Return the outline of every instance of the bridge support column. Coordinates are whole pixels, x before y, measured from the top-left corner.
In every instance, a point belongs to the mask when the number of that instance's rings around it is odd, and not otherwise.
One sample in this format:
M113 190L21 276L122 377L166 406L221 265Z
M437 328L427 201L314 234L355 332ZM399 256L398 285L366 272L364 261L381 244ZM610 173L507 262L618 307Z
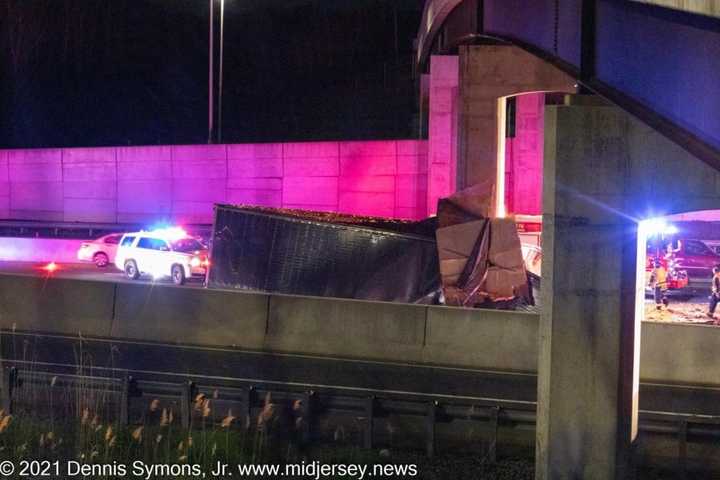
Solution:
M436 213L438 199L448 196L456 191L455 176L457 142L458 72L458 57L453 55L440 56L435 55L430 58L430 82L429 117L429 137L427 168L428 185L427 194L427 214L432 215Z
M547 480L582 478L604 480L628 478L631 444L637 433L640 321L635 309L637 279L645 270L637 268L638 224L625 211L633 188L626 134L628 118L616 108L607 106L546 107L543 218L542 312L539 334L538 416L536 450L536 479Z
M485 182L495 187L497 207L503 204L502 189L504 185L504 171L498 168L499 158L504 164L504 133L505 97L530 92L551 91L575 93L575 80L552 65L515 46L503 45L480 45L476 46L461 46L459 50L460 74L459 85L460 105L459 136L457 156L457 188L460 189Z
M644 308L644 239L638 222L649 217L720 208L720 173L618 108L603 103L591 96L569 96L565 106L545 106L543 217L542 311L539 329L538 410L536 453L536 478L541 480L570 479L617 479L629 477L629 457L637 431L640 337L640 324Z

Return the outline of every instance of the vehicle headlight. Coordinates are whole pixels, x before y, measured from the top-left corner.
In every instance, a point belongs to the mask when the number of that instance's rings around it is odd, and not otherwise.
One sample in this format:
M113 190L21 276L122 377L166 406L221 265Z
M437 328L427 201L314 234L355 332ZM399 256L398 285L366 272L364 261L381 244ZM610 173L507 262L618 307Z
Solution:
M200 266L201 262L200 258L198 257L193 257L190 262L191 267L196 267Z

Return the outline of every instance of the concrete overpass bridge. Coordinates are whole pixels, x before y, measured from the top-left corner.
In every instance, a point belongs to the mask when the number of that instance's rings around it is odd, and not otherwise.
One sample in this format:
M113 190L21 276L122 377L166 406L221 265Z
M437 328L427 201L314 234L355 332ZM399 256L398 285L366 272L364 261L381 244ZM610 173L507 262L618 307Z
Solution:
M720 168L720 91L716 87L720 82L720 14L712 8L713 2L706 2L705 15L628 0L430 0L426 3L417 39L416 61L419 71L427 71L430 55L454 52L462 45L514 45L551 64L577 81L581 88L601 96L635 116L715 168ZM681 5L686 2L661 2Z
M536 448L536 478L625 478L637 435L638 385L646 232L641 221L654 216L720 208L720 88L720 18L631 1L603 0L427 0L418 36L416 65L420 75L421 105L428 118L428 191L449 191L474 185L494 197L495 214L530 213L513 206L507 169L530 180L515 194L514 202L533 198L528 207L543 215L543 310L539 324L538 405ZM538 101L534 113L519 120L534 133L519 146L525 157L513 160L506 150L513 144L506 138L508 98L535 92L569 93L560 101Z

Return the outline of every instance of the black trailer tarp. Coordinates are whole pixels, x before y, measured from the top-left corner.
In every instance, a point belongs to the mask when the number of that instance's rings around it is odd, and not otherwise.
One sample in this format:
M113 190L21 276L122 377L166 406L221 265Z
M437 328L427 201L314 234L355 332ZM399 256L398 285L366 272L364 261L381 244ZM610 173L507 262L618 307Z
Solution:
M320 214L276 210L216 205L208 282L210 286L318 296L418 303L429 303L440 290L437 248L433 237L397 232L412 229L411 222L398 222L391 231L386 219L378 223L369 218L333 215L330 222ZM369 228L367 224L379 224L386 228Z

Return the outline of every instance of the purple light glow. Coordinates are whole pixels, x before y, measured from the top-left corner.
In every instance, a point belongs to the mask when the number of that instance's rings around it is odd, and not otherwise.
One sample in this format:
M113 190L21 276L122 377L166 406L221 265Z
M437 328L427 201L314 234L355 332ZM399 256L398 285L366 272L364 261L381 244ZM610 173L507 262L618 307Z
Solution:
M328 142L216 145L0 150L0 176L0 218L59 221L115 222L123 223L168 221L174 223L212 223L213 203L239 203L266 206L310 209L401 218L417 219L426 217L427 167L427 140L399 140L394 141Z
M508 212L523 215L538 215L542 213L542 178L544 134L544 101L545 97L543 93L534 93L516 96L516 124L515 137L506 139L506 189L506 207Z

